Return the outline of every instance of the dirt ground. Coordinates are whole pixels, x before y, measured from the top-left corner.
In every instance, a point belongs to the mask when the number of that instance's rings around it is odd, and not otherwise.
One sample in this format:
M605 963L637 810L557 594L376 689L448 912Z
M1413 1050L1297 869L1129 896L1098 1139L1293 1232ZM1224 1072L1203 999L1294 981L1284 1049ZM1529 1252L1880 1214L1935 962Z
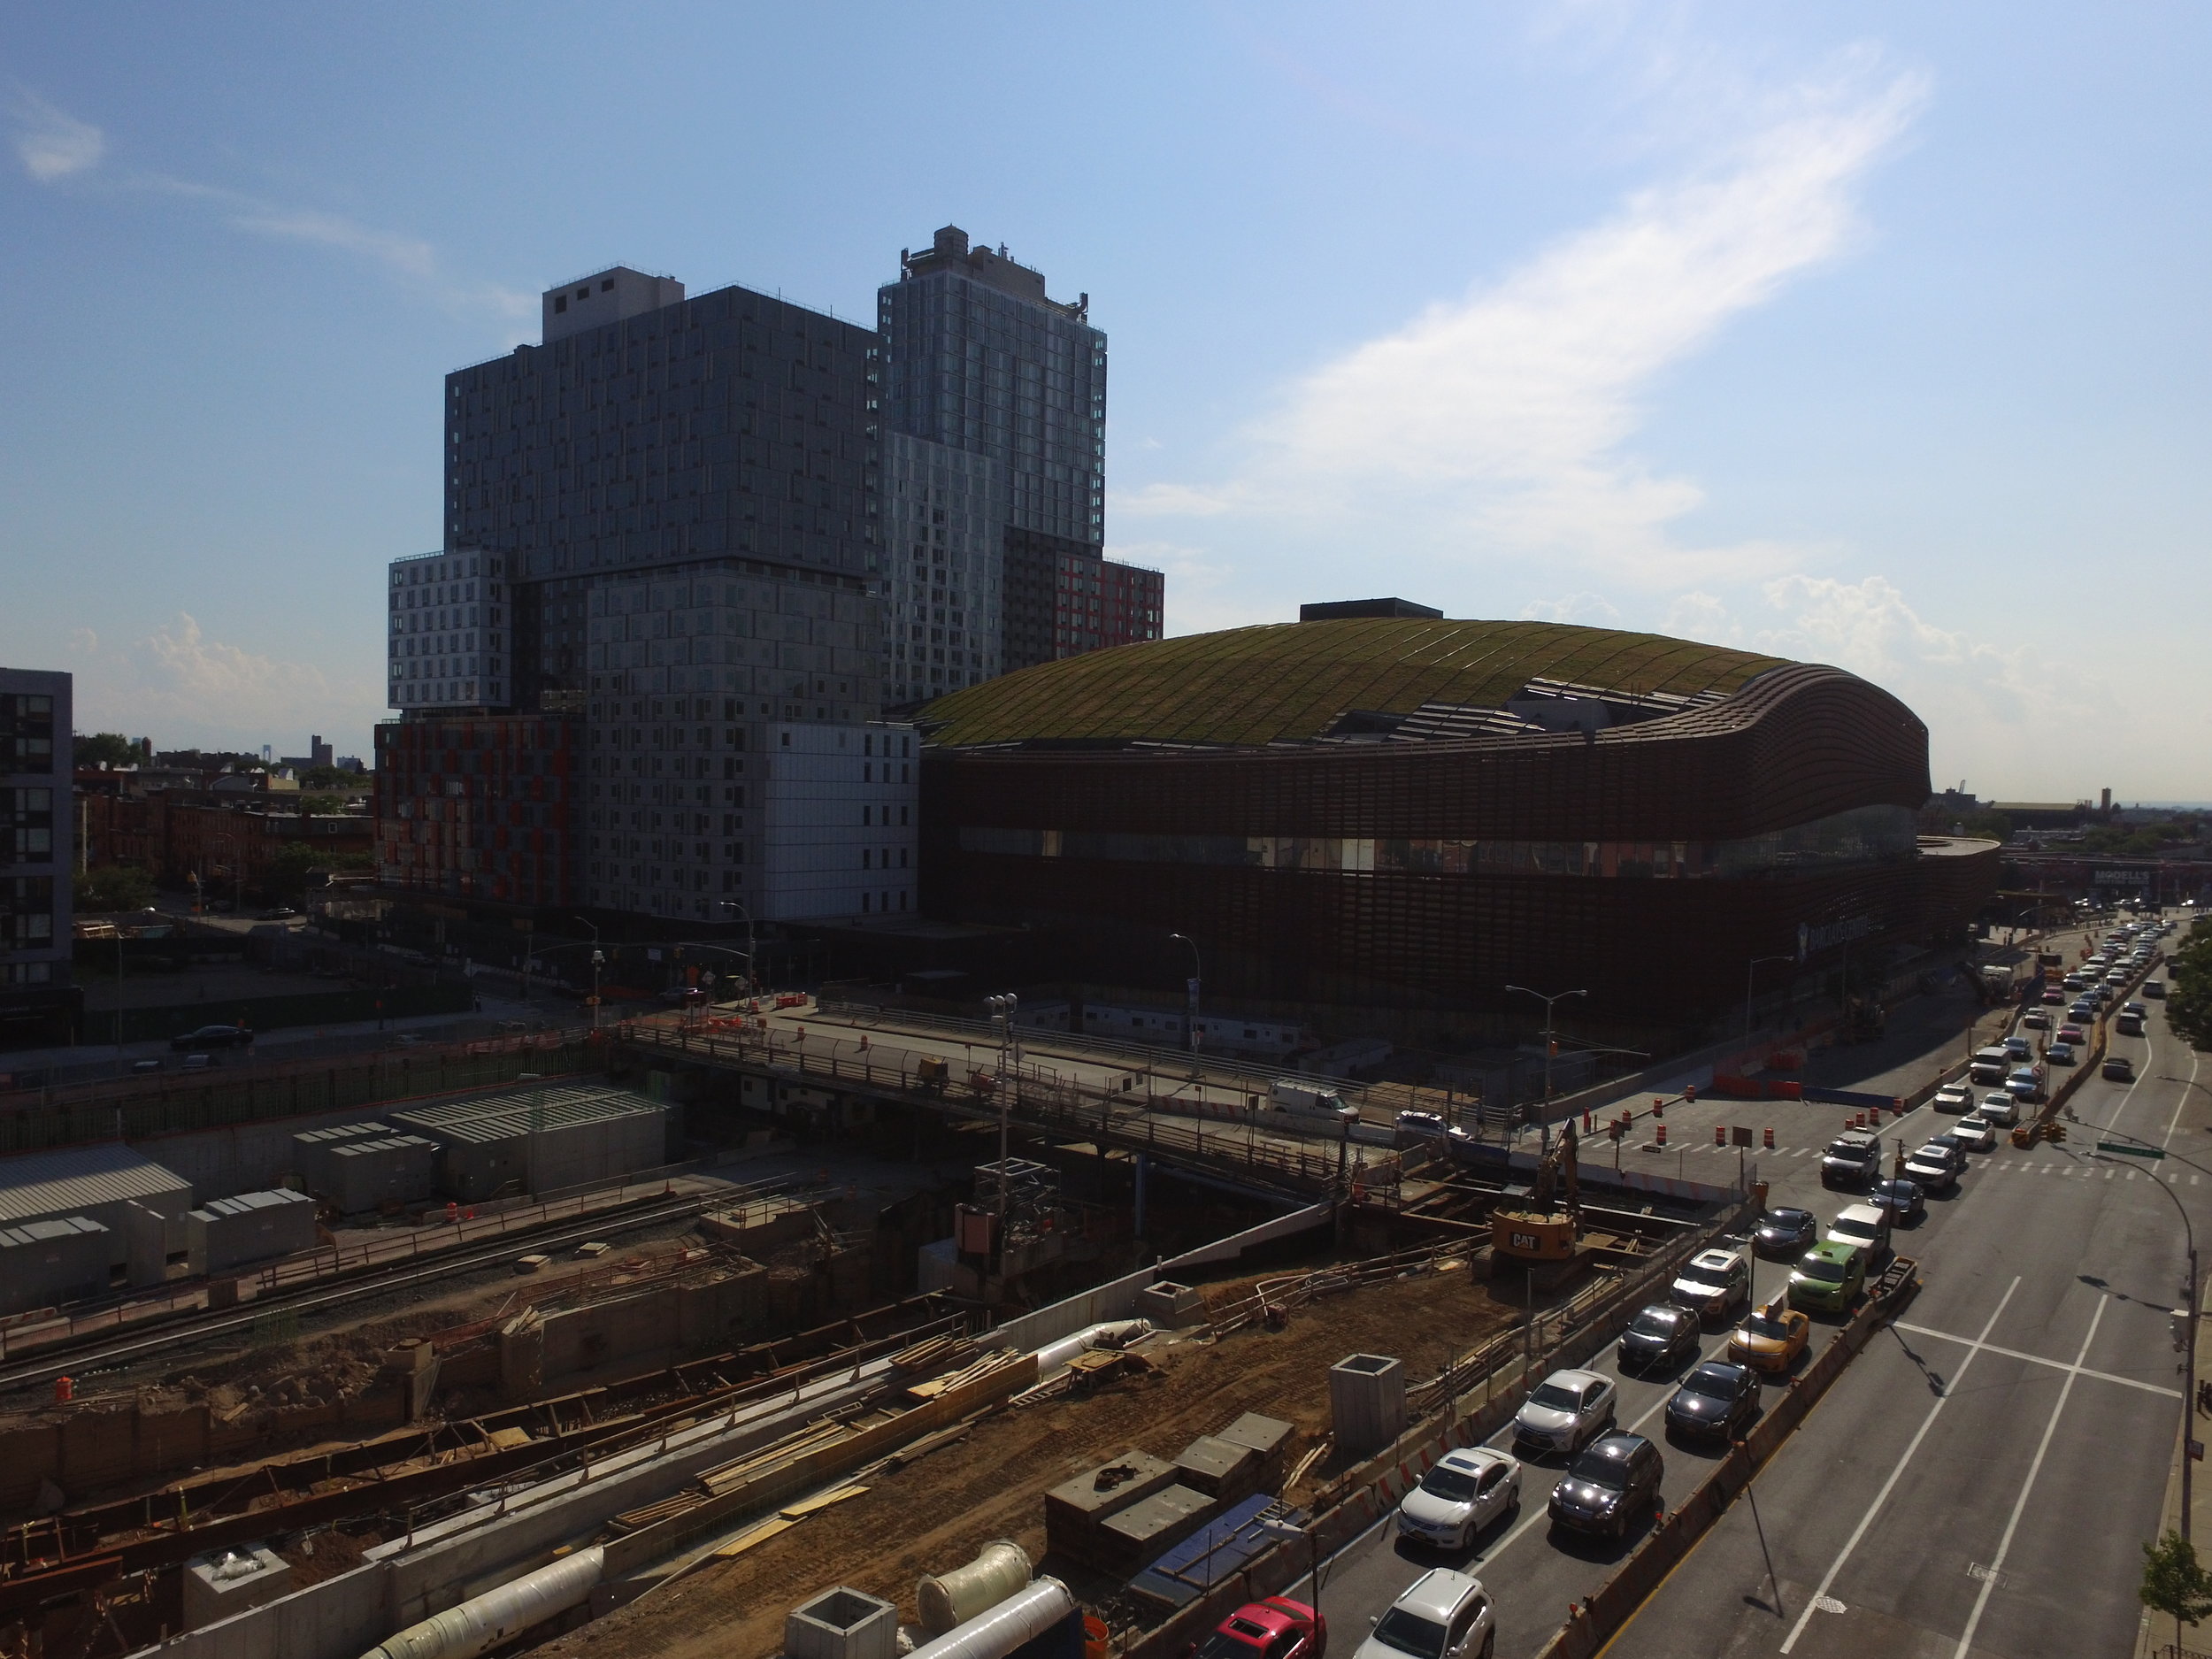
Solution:
M786 1613L820 1590L848 1585L899 1604L904 1622L917 1620L916 1578L964 1564L989 1540L1011 1538L1038 1561L1045 1552L1042 1494L1069 1477L1130 1447L1172 1459L1192 1440L1250 1409L1295 1423L1292 1462L1327 1427L1327 1368L1353 1351L1402 1356L1414 1378L1425 1377L1517 1316L1463 1272L1391 1283L1308 1304L1278 1333L1253 1328L1217 1344L1180 1343L1149 1348L1156 1374L1088 1398L1063 1398L985 1418L965 1440L871 1481L864 1495L818 1514L733 1560L714 1562L670 1587L537 1649L538 1655L615 1659L746 1659L780 1652ZM1208 1290L1217 1306L1240 1288L1221 1284Z

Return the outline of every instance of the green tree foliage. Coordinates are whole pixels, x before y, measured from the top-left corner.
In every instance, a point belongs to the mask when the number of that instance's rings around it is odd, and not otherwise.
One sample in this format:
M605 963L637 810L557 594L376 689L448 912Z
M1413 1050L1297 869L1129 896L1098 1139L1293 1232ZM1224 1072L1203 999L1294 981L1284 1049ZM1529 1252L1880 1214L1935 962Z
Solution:
M298 810L302 814L312 816L335 814L342 810L343 803L342 798L334 795L321 793L307 793L299 796Z
M117 768L135 765L143 757L138 745L122 733L99 733L91 734L77 733L73 740L73 758L75 766L89 768L104 764Z
M327 871L334 873L373 869L373 862L369 855L357 852L334 853L304 842L293 842L282 848L265 868L259 885L269 898L295 906L303 899L310 887L311 871Z
M2169 987L2166 1012L2169 1025L2198 1050L2212 1050L2212 917L2200 918L2170 956L2168 972Z
M156 890L150 872L134 866L115 865L95 868L73 876L73 906L78 914L110 914L145 909L152 904Z
M307 769L302 775L300 780L303 788L347 794L366 794L373 787L373 776L366 772L357 772L333 766L317 766Z
M2200 1563L2190 1543L2175 1529L2168 1529L2156 1543L2142 1545L2146 1563L2138 1598L2151 1610L2166 1614L2176 1620L2176 1647L2180 1647L2182 1623L2195 1624L2212 1612L2212 1575Z
M2010 836L2013 827L2012 821L2007 814L1991 810L1986 810L1969 815L1962 822L1962 827L1969 835L2003 841Z

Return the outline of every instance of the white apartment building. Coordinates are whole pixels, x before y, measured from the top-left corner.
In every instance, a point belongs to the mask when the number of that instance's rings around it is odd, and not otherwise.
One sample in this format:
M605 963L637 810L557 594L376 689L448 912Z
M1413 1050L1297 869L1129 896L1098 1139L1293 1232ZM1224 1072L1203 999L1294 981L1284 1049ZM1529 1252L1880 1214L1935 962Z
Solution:
M512 618L503 555L460 549L404 557L390 563L388 597L388 704L410 713L500 708L508 703Z

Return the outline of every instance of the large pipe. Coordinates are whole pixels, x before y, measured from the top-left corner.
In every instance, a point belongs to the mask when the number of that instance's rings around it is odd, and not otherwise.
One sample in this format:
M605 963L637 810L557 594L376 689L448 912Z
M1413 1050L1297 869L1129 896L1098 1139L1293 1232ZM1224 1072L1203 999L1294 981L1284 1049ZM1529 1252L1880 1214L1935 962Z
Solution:
M603 1549L593 1548L571 1554L403 1630L365 1655L362 1659L470 1659L515 1638L518 1633L585 1601L603 1574Z
M1055 1578L1039 1578L1025 1588L958 1627L914 1649L907 1659L1004 1659L1017 1648L1074 1615L1077 1605L1066 1586Z
M1094 1348L1122 1348L1154 1329L1149 1322L1141 1318L1102 1322L1036 1349L1040 1381L1048 1380L1063 1371L1074 1357Z
M966 1565L942 1574L923 1576L917 1584L917 1597L922 1628L931 1638L946 1633L1018 1593L1031 1582L1032 1564L1023 1549L1010 1540L999 1540L986 1545L976 1559Z

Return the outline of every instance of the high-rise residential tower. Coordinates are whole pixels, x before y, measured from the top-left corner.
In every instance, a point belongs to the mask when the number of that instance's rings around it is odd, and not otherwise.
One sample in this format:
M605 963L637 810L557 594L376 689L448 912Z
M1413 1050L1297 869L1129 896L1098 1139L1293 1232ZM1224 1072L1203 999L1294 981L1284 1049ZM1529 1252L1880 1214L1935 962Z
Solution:
M72 1041L81 1007L81 993L72 981L73 676L65 672L0 668L0 1048Z
M407 718L379 737L380 859L388 885L517 905L580 904L689 922L721 920L732 902L761 918L906 910L910 906L910 803L883 797L884 757L910 747L910 731L881 726L885 626L879 596L880 345L873 330L735 286L687 299L682 283L618 266L545 291L541 342L446 377L446 547L391 564L388 607L390 700ZM821 756L805 779L784 761L787 749ZM828 785L846 770L864 798L849 802ZM810 837L807 813L830 815Z
M926 250L902 252L900 278L879 290L887 458L883 507L889 691L894 703L914 703L1079 649L1066 623L1066 589L1093 590L1104 535L1103 488L1107 336L1089 324L1087 293L1071 303L1049 299L1043 274L945 227Z

